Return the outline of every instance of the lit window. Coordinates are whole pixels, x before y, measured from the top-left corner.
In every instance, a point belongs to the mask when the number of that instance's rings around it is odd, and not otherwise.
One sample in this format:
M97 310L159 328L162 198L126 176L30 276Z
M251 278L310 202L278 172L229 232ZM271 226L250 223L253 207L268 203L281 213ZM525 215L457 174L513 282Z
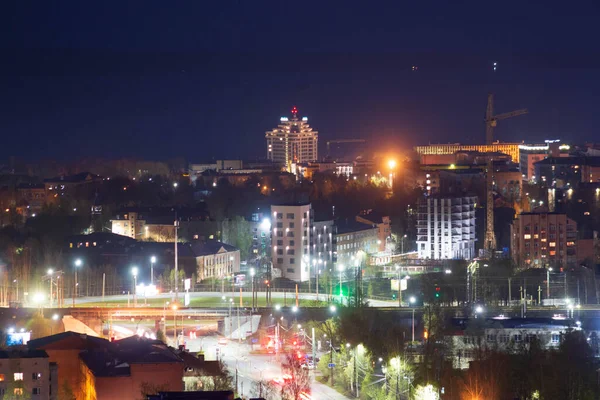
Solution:
M0 374L0 382L6 381L5 380L5 376L4 374Z
M556 242L549 242L549 247L556 247Z
M531 234L524 234L524 239L531 239Z
M14 373L14 381L19 381L23 380L23 373Z
M23 388L14 388L14 395L22 396L23 394Z

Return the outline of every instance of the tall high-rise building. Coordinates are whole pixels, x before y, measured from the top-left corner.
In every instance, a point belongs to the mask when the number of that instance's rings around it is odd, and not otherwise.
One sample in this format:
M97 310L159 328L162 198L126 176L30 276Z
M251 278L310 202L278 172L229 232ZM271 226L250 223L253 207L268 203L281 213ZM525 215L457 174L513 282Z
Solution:
M417 237L418 257L425 259L472 259L475 255L475 242L476 238L475 219L475 206L477 202L477 196L455 197L430 196L420 200L418 206Z
M292 115L291 119L287 117L281 117L279 125L275 129L266 132L267 152L267 159L275 162L284 164L287 171L292 172L292 164L316 161L318 158L318 132L313 130L308 123L308 117L298 118L298 109L294 106L291 111Z

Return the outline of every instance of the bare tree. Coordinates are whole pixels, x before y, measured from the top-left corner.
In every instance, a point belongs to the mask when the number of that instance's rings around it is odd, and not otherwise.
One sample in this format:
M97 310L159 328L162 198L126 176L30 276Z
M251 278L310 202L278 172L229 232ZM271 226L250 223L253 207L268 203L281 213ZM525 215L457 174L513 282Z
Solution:
M292 353L287 354L282 367L286 375L282 390L282 398L288 400L296 400L300 399L301 394L310 391L310 379L309 370L302 368L301 360L297 358L296 354Z

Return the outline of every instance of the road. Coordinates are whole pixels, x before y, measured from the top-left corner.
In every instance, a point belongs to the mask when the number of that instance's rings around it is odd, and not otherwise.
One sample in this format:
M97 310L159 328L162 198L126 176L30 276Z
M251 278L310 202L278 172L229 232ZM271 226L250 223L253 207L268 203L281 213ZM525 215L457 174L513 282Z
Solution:
M276 355L250 354L250 345L235 341L230 341L225 345L218 345L218 336L207 336L186 340L188 349L192 352L204 350L206 360L213 360L217 358L217 353L221 357L235 378L237 369L238 386L239 392L242 396L258 395L258 382L271 382L276 378L280 378L282 374L281 364L276 359ZM329 387L314 380L311 385L311 395L312 399L335 400L347 400L348 398Z
M220 292L190 292L190 298L220 298L224 296L236 299L239 297L239 292L232 293L231 291L222 293ZM393 307L398 305L397 301L387 301L368 299L370 307ZM290 304L295 297L295 294L276 292L272 292L271 296L275 304L279 299L281 304L285 296ZM326 301L326 295L322 294L318 295L314 293L299 293L298 298L306 300L315 300ZM115 295L103 297L105 303L125 301L129 298L133 302L131 295ZM83 297L76 299L75 304L97 303L102 302L102 296L96 296L94 297ZM163 293L151 297L158 298L167 300L173 297L173 293ZM265 298L265 292L258 292L258 298ZM138 303L142 303L144 298L138 298ZM251 295L247 291L245 294L246 298ZM70 306L70 302L66 302L66 306ZM182 292L179 297L183 297Z

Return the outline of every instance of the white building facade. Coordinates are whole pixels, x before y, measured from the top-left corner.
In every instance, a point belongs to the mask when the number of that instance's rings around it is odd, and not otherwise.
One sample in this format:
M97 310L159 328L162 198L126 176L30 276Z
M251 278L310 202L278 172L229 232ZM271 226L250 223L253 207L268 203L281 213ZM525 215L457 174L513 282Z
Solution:
M277 128L266 132L267 152L267 159L271 161L283 164L288 172L292 172L292 164L304 163L318 160L318 132L313 130L308 123L308 119L306 116L299 119L297 115L298 111L296 107L292 108L292 118L284 117L280 117L280 123Z
M476 235L475 218L476 196L458 197L436 197L432 196L421 199L418 206L417 235L417 246L419 259L472 259L475 255L475 245Z
M311 263L310 264L309 259L311 253L312 227L312 220L313 216L310 202L301 204L271 205L272 247L272 258L273 268L281 270L281 276L291 280L301 282L309 280Z

